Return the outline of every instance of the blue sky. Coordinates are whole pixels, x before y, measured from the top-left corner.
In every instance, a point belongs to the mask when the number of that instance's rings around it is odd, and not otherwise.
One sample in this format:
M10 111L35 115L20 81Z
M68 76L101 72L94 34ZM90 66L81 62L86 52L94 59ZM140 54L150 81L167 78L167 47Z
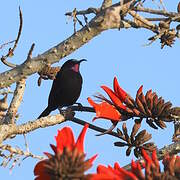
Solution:
M180 63L178 55L180 43L178 39L172 48L166 47L162 50L158 41L149 46L142 46L147 43L147 39L153 35L151 32L141 29L131 29L127 30L121 29L120 31L116 30L111 30L104 32L70 55L53 66L59 66L68 59L73 58L81 59L85 57L88 61L81 64L81 73L84 79L83 87L81 95L78 101L84 105L88 105L87 97L91 96L97 92L102 92L99 86L104 85L111 87L114 76L117 76L120 84L134 98L138 87L143 84L145 92L150 89L157 92L158 95L163 97L166 101L170 100L174 106L180 105L179 93L180 89L179 76L179 71ZM73 25L71 20L63 15L68 11L72 11L75 7L78 9L85 9L89 7L100 7L101 1L96 2L88 0L84 1L83 0L69 1L62 0L44 1L40 0L22 1L15 1L7 0L1 2L0 11L1 30L0 31L0 44L16 37L19 24L18 11L18 7L20 4L23 14L23 29L20 41L16 50L15 55L10 61L20 64L25 60L29 49L33 41L36 45L32 55L35 56L42 53L58 43L69 37L73 32ZM117 161L122 166L128 163L135 156L131 155L129 158L125 158L125 150L113 146L113 142L119 140L108 135L100 137L95 136L96 132L89 129L85 141L85 149L88 158L97 153L99 154L91 171L95 171L97 164L112 164ZM46 106L50 88L52 81L43 81L40 87L37 86L38 75L36 74L27 79L26 89L22 103L19 110L20 117L18 121L19 124L27 121L36 119ZM35 131L27 135L30 151L41 156L44 151L50 151L49 143L55 143L54 137L57 133L57 130L67 125L72 127L77 137L82 128L82 126L68 122L59 125ZM0 167L0 178L18 180L24 179L29 180L33 179L33 169L37 161L29 158L25 160L21 163L20 167L16 166L10 174L9 168L4 168ZM149 128L144 121L143 126L148 132L153 134L152 138L159 148L170 143L173 132L173 124L167 124L166 130L154 130ZM76 113L76 117L80 118L90 123L95 114L91 113ZM6 142L24 148L24 141L23 136L17 136L16 138ZM177 0L164 2L168 10L176 11ZM94 124L107 128L112 124L101 119L94 122ZM2 72L9 69L1 63L0 70ZM127 122L128 127L132 127L131 119ZM121 122L117 125L121 129ZM51 114L59 113L57 110ZM2 49L0 56L4 53Z

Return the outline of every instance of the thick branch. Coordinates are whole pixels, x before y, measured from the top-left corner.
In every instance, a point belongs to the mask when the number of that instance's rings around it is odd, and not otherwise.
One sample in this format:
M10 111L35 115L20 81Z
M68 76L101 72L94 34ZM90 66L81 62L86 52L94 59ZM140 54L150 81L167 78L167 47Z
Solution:
M25 88L25 79L20 80L18 83L17 81L16 89L15 89L13 98L9 107L5 118L4 121L5 124L10 124L8 123L14 124L15 117L19 107L22 101Z
M111 6L112 4L112 0L104 0L102 4L101 8L104 9Z
M80 47L85 44L93 38L98 35L102 32L108 29L117 28L121 27L122 28L127 28L132 27L127 23L121 22L120 19L119 14L122 9L126 7L126 10L131 3L130 2L121 6L119 4L116 6L110 7L102 11L94 18L88 23L88 28L85 26L70 37L65 40L42 54L28 61L13 69L0 74L0 88L6 87L19 80L42 70L44 66L48 63L51 64L56 62L70 54Z
M51 126L58 124L59 124L65 121L65 119L62 115L58 114L59 115L53 116L43 117L43 118L35 120L36 121L29 121L26 123L19 125L12 124L6 125L1 125L0 128L0 144L5 140L10 137L16 135L21 134L25 134L40 128L43 128Z
M89 8L88 10L76 12L78 13L84 15L88 13L95 13L96 15L89 23L80 30L75 33L70 37L65 40L42 54L34 58L27 62L25 62L19 66L9 71L0 74L0 88L6 87L19 80L42 70L47 63L51 64L57 62L61 59L67 56L98 35L102 32L109 29L118 28L132 28L130 27L139 28L145 28L155 32L157 28L151 22L141 16L137 15L134 11L138 11L150 13L158 15L162 15L170 18L170 21L179 21L180 17L179 13L167 12L164 10L158 10L150 9L138 6L139 7L133 7L137 1L133 0L121 0L121 2L108 6L112 3L111 0L104 0L103 3L106 7L99 12L100 8ZM133 22L129 20L125 20L121 19L120 15L126 16L127 12L131 9L135 10L129 13L135 18L137 22Z

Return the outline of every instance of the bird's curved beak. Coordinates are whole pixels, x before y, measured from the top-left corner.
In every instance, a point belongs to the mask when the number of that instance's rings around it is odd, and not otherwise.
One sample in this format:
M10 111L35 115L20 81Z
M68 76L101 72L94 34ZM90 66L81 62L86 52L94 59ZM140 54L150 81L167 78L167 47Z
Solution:
M86 59L82 59L78 61L79 64L84 61L88 61Z

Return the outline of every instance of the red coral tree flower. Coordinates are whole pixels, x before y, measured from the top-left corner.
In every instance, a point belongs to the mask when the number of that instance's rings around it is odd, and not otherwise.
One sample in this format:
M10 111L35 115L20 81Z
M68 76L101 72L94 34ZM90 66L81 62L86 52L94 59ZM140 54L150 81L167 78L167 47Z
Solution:
M100 164L97 168L97 174L93 174L90 179L93 180L140 180L138 179L145 180L154 180L152 179L161 180L171 180L169 179L178 180L180 177L180 157L178 156L171 156L167 155L165 156L163 161L164 167L164 172L161 172L159 162L155 150L153 151L152 156L148 156L150 155L143 149L142 150L142 156L144 160L140 162L136 162L132 161L131 165L131 169L132 170L128 171L123 168L121 168L117 162L114 165L114 167L108 166L108 167L101 165ZM142 171L142 168L145 168L145 171Z
M106 92L110 99L110 100L106 98L103 95L95 96L102 101L100 104L99 104L95 102L89 97L88 100L89 104L94 108L96 113L96 117L93 118L93 121L100 118L106 119L111 121L113 124L107 131L98 135L102 135L111 132L116 126L119 121L126 120L130 117L126 115L128 114L126 113L133 113L133 109L132 111L128 106L130 106L130 107L134 105L134 101L132 97L122 89L119 85L116 77L115 76L113 83L113 90L112 90L108 87L103 85L103 86L100 87Z
M90 179L93 180L138 180L138 178L131 172L124 169L120 167L118 163L116 162L114 165L114 167L109 166L107 167L103 165L99 165L97 168L97 174L92 175Z
M76 142L75 141L73 133L70 127L65 127L61 130L58 131L58 135L55 137L56 141L56 146L52 145L51 146L52 150L54 151L54 155L53 155L49 153L44 153L48 158L37 163L34 169L34 173L36 177L35 180L49 180L54 179L52 180L67 179L85 179L90 175L85 175L84 172L88 170L92 165L92 163L95 159L97 155L96 155L91 158L87 160L85 160L84 146L84 139L88 126L88 124L86 124L80 134Z
M103 96L101 95L97 97L103 101L99 104L95 103L89 96L88 100L89 104L94 108L96 112L96 116L93 120L100 118L102 118L110 120L113 122L116 122L121 121L122 117L122 116L119 110L125 110L125 112L128 108L123 104L123 102L128 101L130 102L129 97L131 100L130 96L119 86L116 76L114 79L113 88L114 86L114 91L109 88L110 87L105 86L101 86L101 87L107 94L111 100L111 101L107 99Z

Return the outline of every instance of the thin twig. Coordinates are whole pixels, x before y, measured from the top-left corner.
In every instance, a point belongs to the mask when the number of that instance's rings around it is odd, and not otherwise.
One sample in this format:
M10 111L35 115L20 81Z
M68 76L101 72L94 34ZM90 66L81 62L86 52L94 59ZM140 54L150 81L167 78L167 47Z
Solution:
M2 145L1 143L0 147L0 151L2 151L6 150L7 151L11 154L19 155L27 157L30 157L41 160L45 158L43 156L35 155L30 152L28 152L24 151L17 147L11 147L13 146L6 144L7 145Z
M9 87L6 89L0 90L0 95L11 94L13 94L13 92Z
M73 118L69 120L78 124L80 124L84 126L85 124L89 124L89 128L93 130L98 132L103 133L107 131L107 129L102 128L91 124L87 122L77 118ZM117 133L112 131L113 132L109 132L106 134L111 135L115 137L119 137Z
M138 14L134 11L130 10L132 11L129 11L129 14L134 18L136 19L134 20L138 20L141 24L143 24L149 29L156 32L156 28L157 29L155 24L153 24L149 21L143 17Z
M170 19L168 18L145 18L146 20L151 21L166 21Z
M35 45L35 43L33 43L30 48L26 59L24 62L25 63L26 63L32 59L32 53L34 49Z
M24 133L23 135L25 143L26 151L29 152L29 148L28 143L26 137L26 135Z
M13 41L9 41L4 43L0 46L0 50L1 49L5 46L7 45L15 42L15 40L11 40Z
M133 7L132 10L136 11L149 13L152 14L160 15L168 17L174 17L180 15L177 13L173 12L169 12L162 10L158 10L147 8L142 7L138 6L137 7Z
M27 60L30 59L32 59L32 53L34 49L35 45L35 44L34 42L31 46L31 47L28 53Z
M95 14L95 15L100 12L100 9L96 8L91 8L93 7L89 8L85 10L78 11L77 10L76 15L80 15L91 14ZM67 16L72 16L73 14L73 12L68 12L64 14Z
M12 68L17 67L17 65L7 61L7 58L13 56L15 50L19 41L21 34L22 30L23 20L22 13L20 7L19 8L19 13L20 23L17 37L14 44L13 48L10 48L7 54L8 55L2 56L1 60L6 66L7 64L7 66Z
M17 67L17 65L7 61L5 57L3 56L2 55L1 61L6 65L9 67L13 68Z
M15 48L16 48L20 38L22 30L23 22L22 12L20 8L20 5L19 8L19 13L20 23L17 37L15 41L15 43L12 49L12 52L14 52Z

